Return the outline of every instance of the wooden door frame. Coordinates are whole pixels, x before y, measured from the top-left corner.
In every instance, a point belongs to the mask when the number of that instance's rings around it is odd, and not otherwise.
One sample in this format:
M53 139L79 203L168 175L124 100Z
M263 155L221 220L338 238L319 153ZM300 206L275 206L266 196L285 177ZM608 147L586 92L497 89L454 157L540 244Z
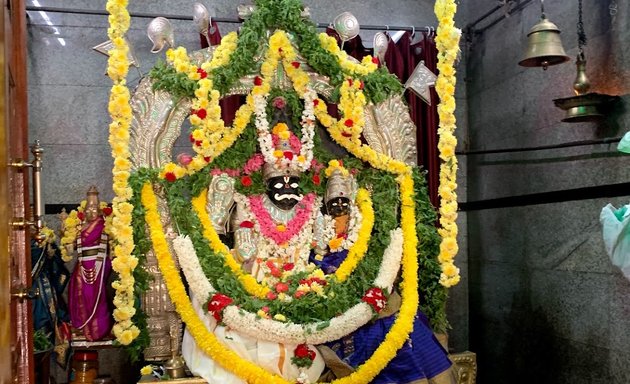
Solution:
M14 227L8 224L16 219L26 220L30 217L29 198L29 170L7 166L9 161L28 160L29 156L28 146L27 61L25 0L3 0L2 19L2 53L4 61L2 66L4 90L2 96L2 109L4 113L0 117L6 150L0 167L8 185L3 188L8 194L4 202L8 207L2 219L0 236L8 240L8 244L1 252L9 251L9 255L0 255L0 262L4 265L9 264L10 287L0 287L2 294L0 304L6 305L8 294L10 298L10 359L0 361L0 368L8 363L13 382L21 384L34 383L32 306L30 300L21 300L10 296L10 294L31 286L30 236L28 227ZM1 359L6 356L4 345L0 344ZM6 325L2 325L0 331L2 335L6 334ZM0 281L3 285L8 283Z

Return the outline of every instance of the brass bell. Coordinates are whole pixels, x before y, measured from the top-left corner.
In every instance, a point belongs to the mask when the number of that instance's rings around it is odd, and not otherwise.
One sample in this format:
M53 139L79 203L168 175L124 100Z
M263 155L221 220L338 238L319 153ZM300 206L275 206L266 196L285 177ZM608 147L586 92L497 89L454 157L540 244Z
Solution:
M543 14L541 21L532 27L528 35L528 46L523 59L518 64L525 67L542 67L545 71L548 66L563 63L571 59L565 54L560 37L560 31L556 25L548 20Z

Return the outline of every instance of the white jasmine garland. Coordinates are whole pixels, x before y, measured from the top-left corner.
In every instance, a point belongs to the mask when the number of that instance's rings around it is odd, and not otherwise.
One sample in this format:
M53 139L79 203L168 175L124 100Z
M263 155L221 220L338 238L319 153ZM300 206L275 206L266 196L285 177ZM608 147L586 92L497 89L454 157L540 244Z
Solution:
M308 86L307 90L304 94L304 102L305 106L302 114L301 129L302 136L299 156L295 156L290 160L286 158L277 159L274 155L274 150L272 136L270 132L268 119L266 111L268 95L254 95L254 111L259 145L266 163L273 164L279 162L281 167L303 172L309 170L313 156L314 139L315 126L314 101L318 95ZM299 161L301 156L304 161Z
M353 332L371 320L374 313L372 307L364 302L360 302L339 316L332 318L327 326L324 322L305 324L286 323L262 318L233 306L228 306L223 313L223 320L226 325L249 336L268 341L282 343L303 343L316 345L339 339ZM391 230L391 241L384 253L379 272L373 285L390 292L399 270L402 253L403 238L401 229ZM318 331L317 327L324 327Z
M177 256L187 281L196 298L201 302L206 302L215 290L210 282L204 274L192 242L188 236L178 235L173 241L173 248Z
M341 315L331 319L328 324L321 322L303 324L287 323L275 320L261 318L255 314L243 310L234 305L227 306L223 312L223 321L229 328L237 330L245 335L262 340L280 343L303 343L315 345L339 339L353 332L371 320L373 316L373 308L365 302L360 302ZM215 291L203 272L192 243L189 237L180 235L173 241L173 245L183 271L193 295L201 302L205 302ZM386 249L374 285L390 292L398 272L402 255L403 238L401 229L396 229L391 232L390 243Z

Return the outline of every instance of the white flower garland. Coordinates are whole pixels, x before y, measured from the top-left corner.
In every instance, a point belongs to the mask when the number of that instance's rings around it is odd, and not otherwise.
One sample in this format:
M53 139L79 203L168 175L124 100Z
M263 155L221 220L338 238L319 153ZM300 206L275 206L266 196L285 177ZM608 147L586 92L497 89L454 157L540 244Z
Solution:
M315 129L314 100L317 98L317 94L308 86L304 96L304 108L302 116L302 130L301 147L299 155L289 159L284 157L279 159L274 156L274 150L272 137L269 128L269 124L266 111L267 103L267 95L254 95L254 105L255 123L257 128L258 140L262 153L266 163L273 164L280 162L280 167L290 169L295 171L304 172L309 169L313 158L313 149L314 145L313 141Z
M372 307L364 301L352 307L341 315L330 320L328 326L320 330L316 329L324 322L305 324L287 323L270 319L263 319L252 313L246 312L234 305L227 306L223 312L223 322L230 328L235 329L248 336L267 341L281 343L304 343L316 345L339 339L353 332L371 320L374 313ZM181 235L172 243L193 295L201 301L205 302L215 291L203 272L190 238ZM391 232L391 241L384 253L378 275L374 281L374 285L391 292L401 263L403 244L403 237L401 229L396 229Z

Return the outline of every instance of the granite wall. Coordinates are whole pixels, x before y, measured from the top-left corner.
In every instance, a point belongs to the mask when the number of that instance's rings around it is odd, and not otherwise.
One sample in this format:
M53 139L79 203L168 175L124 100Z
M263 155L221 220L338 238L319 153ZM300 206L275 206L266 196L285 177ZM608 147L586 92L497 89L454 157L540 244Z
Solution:
M93 184L99 188L103 200L110 201L113 196L111 185L112 160L107 140L109 120L107 104L111 81L104 75L107 58L91 49L106 40L107 20L105 16L83 15L67 13L28 11L29 129L30 141L38 139L45 150L43 179L45 204L76 204L84 198L88 187ZM308 0L304 3L310 7L313 21L328 22L343 11L351 11L362 24L416 26L436 26L432 0L395 0L387 1L365 0ZM453 329L451 333L451 350L460 351L468 348L468 303L466 250L466 212L460 216L462 251L459 259L463 280L452 292L448 310ZM139 69L132 68L128 78L129 87L133 88L163 54L150 54L151 44L145 32L150 19L134 18L128 35L141 65ZM191 12L193 0L131 1L130 12L187 15ZM103 350L101 354L101 373L111 374L118 383L130 382L123 372L133 375L138 369L119 357L116 350ZM29 0L26 5L63 8L103 10L106 0ZM195 50L200 44L190 21L173 21L176 43ZM458 68L461 73L457 97L459 126L465 128L468 117L466 106L466 95L463 77L466 55L466 50ZM212 3L218 16L236 18L236 2L221 0ZM465 177L460 177L460 200L466 201ZM235 24L219 24L220 31L224 34L236 28ZM362 31L365 45L369 46L374 32ZM62 369L55 367L58 382L64 382L66 375ZM48 214L47 221L54 228L58 227L57 217ZM465 176L466 157L461 160L461 176ZM464 143L467 130L461 129L460 138ZM461 24L465 23L465 12L458 15ZM183 143L175 151L186 148Z
M479 354L479 383L630 383L630 284L611 263L604 249L598 213L609 201L618 207L629 202L627 197L608 198L601 196L579 200L580 196L566 194L561 202L499 208L473 204L499 198L628 182L630 175L630 157L617 153L615 145L598 144L555 149L467 156L468 228L470 322L470 348ZM561 123L565 113L555 107L552 99L573 96L572 84L576 74L573 62L547 69L527 69L517 65L526 46L526 33L540 18L539 1L533 2L479 34L470 35L466 76L469 124L468 147L470 151L543 146L621 136L630 128L630 117L627 106L630 101L630 5L623 1L584 1L584 25L589 40L585 50L592 91L623 96L621 101L601 123ZM577 52L577 1L545 1L547 17L559 26L566 53L574 59ZM468 5L468 20L475 20L496 5L497 1L481 0ZM500 10L474 27L480 29L504 14ZM614 18L609 12L610 3L617 3L619 10Z

